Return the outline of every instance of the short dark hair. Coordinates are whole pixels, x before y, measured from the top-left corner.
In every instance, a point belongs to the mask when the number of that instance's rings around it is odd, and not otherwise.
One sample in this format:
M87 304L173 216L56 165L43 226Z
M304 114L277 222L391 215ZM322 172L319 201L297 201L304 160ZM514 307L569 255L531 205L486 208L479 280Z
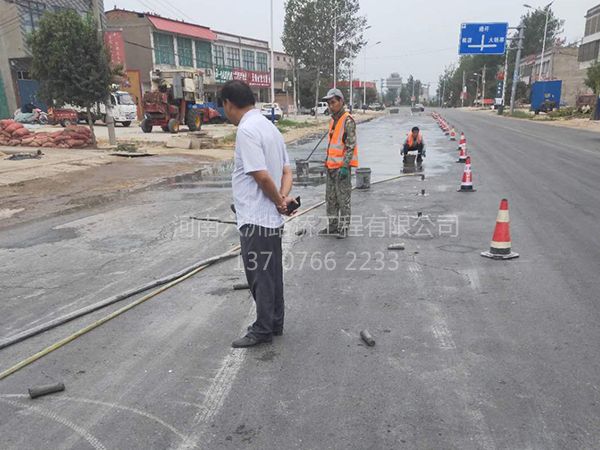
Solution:
M414 127L413 127L411 131L413 132L417 131L416 132L420 131L418 127L416 126Z
M220 97L223 102L227 100L239 108L243 108L255 105L255 100L253 92L247 83L239 80L231 80L224 84L220 92Z

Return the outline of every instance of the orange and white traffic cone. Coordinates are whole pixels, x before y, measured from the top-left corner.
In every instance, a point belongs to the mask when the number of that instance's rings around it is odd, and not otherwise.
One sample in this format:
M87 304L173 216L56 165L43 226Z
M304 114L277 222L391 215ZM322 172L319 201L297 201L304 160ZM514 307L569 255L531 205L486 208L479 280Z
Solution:
M450 139L451 141L455 141L456 139L456 133L454 128L453 126L450 132Z
M471 161L470 156L466 156L465 166L460 187L457 192L474 192L476 191L473 186L472 174L471 167Z
M519 254L512 252L511 248L510 225L508 203L508 199L502 199L500 205L495 228L491 243L490 250L481 253L482 256L493 259L511 259L519 257Z
M463 162L465 162L467 157L467 147L466 138L464 132L461 132L461 135L458 148L459 152L459 156L456 162L458 163Z

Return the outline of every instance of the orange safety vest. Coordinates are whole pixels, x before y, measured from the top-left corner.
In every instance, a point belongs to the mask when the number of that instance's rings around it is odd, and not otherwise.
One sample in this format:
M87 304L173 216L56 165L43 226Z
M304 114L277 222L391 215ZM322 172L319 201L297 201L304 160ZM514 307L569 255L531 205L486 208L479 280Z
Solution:
M339 119L334 129L333 127L334 121L332 117L329 128L329 139L327 153L326 167L329 169L338 169L343 166L344 156L346 147L343 141L343 137L345 132L345 123L347 118L352 116L346 111ZM356 145L353 150L353 156L350 165L352 167L358 167L358 146Z
M414 146L414 140L413 136L412 131L408 133L407 141L406 142L409 148ZM417 144L421 144L422 142L422 133L419 131L416 142Z

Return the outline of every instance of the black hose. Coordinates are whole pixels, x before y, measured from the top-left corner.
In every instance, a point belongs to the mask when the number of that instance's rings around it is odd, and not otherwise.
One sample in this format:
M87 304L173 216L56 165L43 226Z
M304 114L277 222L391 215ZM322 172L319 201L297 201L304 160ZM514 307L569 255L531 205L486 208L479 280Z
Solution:
M198 262L176 273L171 274L142 286L132 289L77 310L32 328L23 331L0 341L0 349L3 349L31 337L85 315L150 289L170 282L185 275L202 266L210 265L215 263L238 255L239 251L230 252Z
M306 159L307 162L316 150L323 140L328 134L330 132L326 132L320 139L312 151L308 156Z

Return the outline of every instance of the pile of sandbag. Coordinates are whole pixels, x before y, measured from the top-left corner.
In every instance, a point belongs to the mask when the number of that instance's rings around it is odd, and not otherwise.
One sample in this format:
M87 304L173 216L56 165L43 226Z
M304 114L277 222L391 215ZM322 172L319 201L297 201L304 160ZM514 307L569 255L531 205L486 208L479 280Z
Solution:
M10 120L0 120L0 145L54 148L82 148L92 144L91 132L89 128L82 126L70 126L54 132L31 132L20 123Z

